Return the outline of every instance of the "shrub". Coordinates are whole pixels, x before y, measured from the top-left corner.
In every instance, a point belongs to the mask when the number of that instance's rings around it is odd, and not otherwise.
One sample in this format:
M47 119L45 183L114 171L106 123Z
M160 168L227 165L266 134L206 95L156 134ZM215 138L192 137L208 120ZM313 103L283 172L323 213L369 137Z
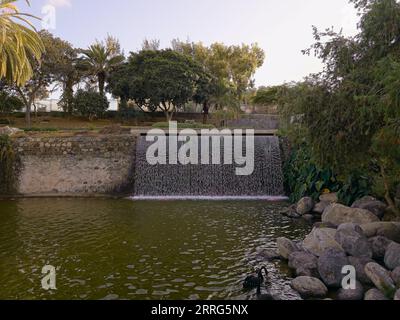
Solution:
M92 91L87 91L79 90L75 95L73 105L74 112L79 115L88 118L89 120L93 120L96 118L100 118L104 115L108 108L109 104L107 98L99 93Z
M290 197L291 202L295 202L305 196L310 196L316 201L325 190L332 192L337 192L341 202L347 205L351 204L356 200L370 193L371 178L359 173L354 173L345 177L339 177L333 170L319 167L312 159L310 149L304 142L293 149L289 159L284 166L284 176L285 186Z
M15 154L9 137L5 135L0 135L0 194L8 194L13 193L15 185Z
M0 113L10 113L15 111L19 111L21 110L23 106L23 102L18 98L14 96L10 95L3 91L4 92L0 92Z

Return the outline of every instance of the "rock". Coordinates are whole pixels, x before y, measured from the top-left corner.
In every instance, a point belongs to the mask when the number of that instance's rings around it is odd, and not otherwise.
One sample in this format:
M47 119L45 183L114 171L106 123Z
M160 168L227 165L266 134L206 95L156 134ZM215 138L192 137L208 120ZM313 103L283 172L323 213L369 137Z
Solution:
M303 215L311 212L314 207L314 202L312 198L308 197L303 197L305 198L300 199L296 207L296 212L301 215Z
M384 259L385 264L390 270L394 270L396 268L400 266L400 244L393 242L387 247L387 248Z
M392 242L392 241L385 237L381 236L375 236L377 237L370 238L369 241L372 250L373 256L374 259L383 261L386 251L388 247Z
M313 255L309 253L305 252L299 252L301 251L297 252L293 252L293 253L289 255L289 267L292 269L296 270L296 274L299 276L306 276L319 277L317 265L317 258Z
M290 254L297 251L300 251L300 248L292 241L286 238L282 237L277 239L278 252L280 256L286 260L288 260Z
M315 223L313 227L316 228L328 228L336 230L338 228L334 225L329 223L318 222L316 223Z
M320 215L324 214L323 213L326 209L331 203L326 201L323 201L316 204L315 205L312 211L314 213Z
M395 292L394 300L396 301L400 301L400 288L399 290L397 290L396 294Z
M371 212L376 215L379 219L382 219L384 215L387 208L386 204L380 201L375 198L367 196L360 199L353 203L352 208L358 208L367 210Z
M279 260L281 257L277 251L270 249L262 249L257 252L257 256L261 259L267 261Z
M291 284L292 288L298 292L303 298L311 298L324 297L327 295L328 291L327 287L318 279L312 277L302 276L292 280Z
M363 285L359 282L357 280L356 284L356 288L354 289L346 289L342 288L338 291L337 296L337 300L356 301L358 301L363 300L364 296L364 290Z
M329 287L341 287L343 278L342 270L344 266L349 265L349 261L347 257L343 251L339 251L334 249L328 249L319 257L318 262L318 271L323 282Z
M391 272L391 277L394 282L396 286L396 287L400 288L400 267L398 267Z
M0 127L0 135L6 135L11 136L17 133L21 132L23 131L17 128L13 128L6 126L4 127Z
M372 257L372 250L369 242L367 237L363 233L363 231L360 226L352 223L346 223L340 225L337 231L335 236L335 240L340 244L347 254L357 257Z
M376 223L371 223L360 225L363 230L365 235L369 238L377 236L382 236L387 238L390 240L400 243L400 223L398 222L374 222Z
M365 224L379 221L378 217L377 217L372 213L367 210L355 208L350 208L340 204L331 204L325 211L322 216L322 222L328 222L338 226L341 224L346 223Z
M366 292L365 297L364 295L364 300L373 301L389 300L382 292L375 288Z
M353 266L355 268L356 272L357 280L364 284L368 285L372 285L373 283L372 282L365 272L365 267L368 263L375 262L375 261L370 258L364 257L354 257L350 256L349 258L348 256L349 261L349 265Z
M337 193L328 193L326 194L322 194L319 198L320 201L322 202L326 202L330 204L334 203L338 203L339 200L338 197Z
M289 207L280 213L283 215L293 219L298 219L302 216L296 212L296 205L293 205Z
M335 249L344 253L343 249L340 245L335 239L336 231L335 229L325 228L314 228L310 234L304 239L303 244L303 248L308 252L316 256L320 256L329 249Z
M377 288L387 297L393 297L396 288L392 279L389 272L384 268L378 264L374 262L370 263L368 263L365 267L365 272L370 279Z

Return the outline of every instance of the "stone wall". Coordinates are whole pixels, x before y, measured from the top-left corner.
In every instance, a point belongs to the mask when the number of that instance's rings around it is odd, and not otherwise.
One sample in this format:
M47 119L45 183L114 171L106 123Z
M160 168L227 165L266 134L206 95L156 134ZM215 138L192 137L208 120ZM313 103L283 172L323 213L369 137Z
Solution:
M83 195L98 194L129 193L133 185L133 179L135 156L136 136L128 135L90 135L38 137L30 136L15 138L14 146L20 161L17 186L18 193L25 195Z

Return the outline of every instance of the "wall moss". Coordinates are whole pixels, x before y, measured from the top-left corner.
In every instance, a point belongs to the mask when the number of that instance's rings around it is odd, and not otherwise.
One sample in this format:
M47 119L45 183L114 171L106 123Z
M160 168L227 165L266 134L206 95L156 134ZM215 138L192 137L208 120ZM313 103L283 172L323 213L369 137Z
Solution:
M4 135L0 135L0 194L4 194L3 195L15 193L16 185L16 155L11 140L8 136Z

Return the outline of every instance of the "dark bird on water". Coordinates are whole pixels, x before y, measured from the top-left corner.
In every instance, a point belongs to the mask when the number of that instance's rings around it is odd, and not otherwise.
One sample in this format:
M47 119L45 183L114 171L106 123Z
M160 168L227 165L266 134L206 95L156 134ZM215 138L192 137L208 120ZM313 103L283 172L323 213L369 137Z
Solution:
M243 285L244 289L250 289L259 288L264 282L263 270L266 274L266 277L268 277L268 272L266 268L264 267L263 267L254 274L247 277L244 281Z

